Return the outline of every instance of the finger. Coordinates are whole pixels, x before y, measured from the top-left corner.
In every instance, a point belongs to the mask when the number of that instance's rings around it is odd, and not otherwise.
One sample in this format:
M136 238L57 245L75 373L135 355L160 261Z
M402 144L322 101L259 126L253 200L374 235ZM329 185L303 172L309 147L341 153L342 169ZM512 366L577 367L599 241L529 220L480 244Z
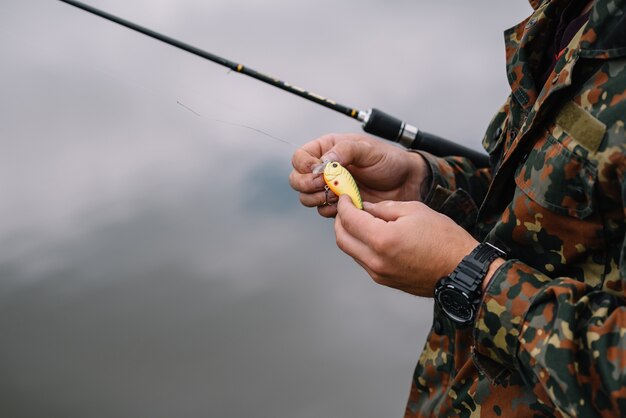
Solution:
M336 203L338 199L336 195L330 191L329 191L327 196L325 191L309 194L300 194L300 201L303 205L307 207L326 206L331 205Z
M328 218L332 218L336 217L337 213L337 210L336 205L331 205L329 206L318 206L317 210L319 214L323 217Z
M303 193L313 193L318 192L324 189L325 182L322 175L304 174L300 173L293 169L289 176L289 183L292 188L297 191Z
M388 222L395 221L399 218L411 214L413 214L426 206L418 202L408 202L384 201L377 203L364 202L364 210L377 218L381 219Z
M339 198L337 206L338 212L341 216L342 222L342 226L348 234L367 245L371 244L373 238L380 234L382 228L387 222L375 217L366 211L356 208L348 196L342 194Z
M353 164L354 166L362 158L363 150L362 151L363 146L359 147L357 142L353 141L343 141L338 143L321 157L321 161L335 161L345 166Z
M330 150L340 139L343 135L327 134L307 143L297 150L292 157L292 164L295 169L303 173L310 173L313 166L320 163L322 155Z
M313 166L320 163L320 158L322 154L321 149L315 150L309 150L303 147L295 151L292 157L292 165L295 171L302 173L311 173Z
M372 260L376 255L371 248L353 235L345 226L346 217L341 214L339 211L336 217L334 226L337 244L340 249L353 258L361 265L365 267L367 264L367 260Z
M345 135L346 140L338 142L327 152L322 155L321 161L336 161L345 166L352 165L358 167L367 167L372 165L380 160L382 154L373 151L372 145L366 137L355 135Z

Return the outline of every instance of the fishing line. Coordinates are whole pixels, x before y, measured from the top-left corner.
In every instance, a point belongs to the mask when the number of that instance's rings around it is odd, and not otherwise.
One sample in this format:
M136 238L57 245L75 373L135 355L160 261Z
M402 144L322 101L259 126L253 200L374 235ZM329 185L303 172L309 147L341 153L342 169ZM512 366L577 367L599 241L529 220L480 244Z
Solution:
M181 102L177 100L177 104L178 104L182 107L191 112L195 115L199 117L201 117L201 115L197 112L184 104Z
M273 135L260 129L250 126L238 123L230 122L222 120L216 119L212 119L213 121L226 124L232 126L239 127L251 130L281 142L285 144L290 145L295 148L299 146L293 143Z
M226 121L224 120L211 118L212 121L232 126L237 127L248 129L256 132L263 135L294 147L297 147L297 145L269 133L260 129L244 124ZM177 101L177 104L192 113L198 117L202 117L202 115L180 101Z

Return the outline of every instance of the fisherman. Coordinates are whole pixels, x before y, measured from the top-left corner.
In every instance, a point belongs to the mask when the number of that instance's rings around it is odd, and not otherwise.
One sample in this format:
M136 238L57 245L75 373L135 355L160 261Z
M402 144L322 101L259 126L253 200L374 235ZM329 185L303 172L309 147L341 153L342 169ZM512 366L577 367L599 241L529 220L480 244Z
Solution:
M483 145L490 155L491 169L476 169L467 159L456 157L437 158L424 152L410 152L360 134L326 135L305 145L294 154L290 185L300 193L300 203L334 219L338 247L355 259L376 282L422 297L435 297L433 325L413 378L405 417L445 416L518 417L543 416L626 416L626 259L626 217L626 0L531 0L534 13L519 25L505 32L507 72L512 92L487 129ZM328 198L322 177L311 172L321 160L338 162L350 171L360 188L365 210L355 208L348 197Z

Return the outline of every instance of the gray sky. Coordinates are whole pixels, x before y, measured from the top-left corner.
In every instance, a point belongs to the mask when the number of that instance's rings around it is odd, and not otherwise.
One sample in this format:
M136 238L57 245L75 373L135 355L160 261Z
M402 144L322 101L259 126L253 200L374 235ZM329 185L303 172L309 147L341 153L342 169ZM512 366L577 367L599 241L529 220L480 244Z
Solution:
M0 273L0 415L16 417L246 417L377 417L402 415L412 372L431 321L431 302L375 285L359 267L335 247L332 222L300 206L287 183L291 155L297 146L327 132L359 131L359 126L348 118L52 0L3 0L0 5L0 89L0 196ZM361 108L378 107L435 134L478 148L485 126L507 95L502 32L524 18L531 10L527 2L401 1L314 1L90 0L90 4L348 105ZM234 123L244 125L288 141L289 145Z

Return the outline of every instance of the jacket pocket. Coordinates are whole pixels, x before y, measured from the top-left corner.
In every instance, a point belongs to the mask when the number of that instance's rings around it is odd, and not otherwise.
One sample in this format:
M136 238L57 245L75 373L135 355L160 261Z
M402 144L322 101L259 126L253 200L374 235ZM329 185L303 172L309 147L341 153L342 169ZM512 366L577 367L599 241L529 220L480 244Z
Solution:
M582 156L573 152L556 139L547 131L545 135L538 141L521 164L515 176L516 185L522 190L527 197L546 209L559 214L581 219L588 217L593 211L593 197L596 174L596 167Z

